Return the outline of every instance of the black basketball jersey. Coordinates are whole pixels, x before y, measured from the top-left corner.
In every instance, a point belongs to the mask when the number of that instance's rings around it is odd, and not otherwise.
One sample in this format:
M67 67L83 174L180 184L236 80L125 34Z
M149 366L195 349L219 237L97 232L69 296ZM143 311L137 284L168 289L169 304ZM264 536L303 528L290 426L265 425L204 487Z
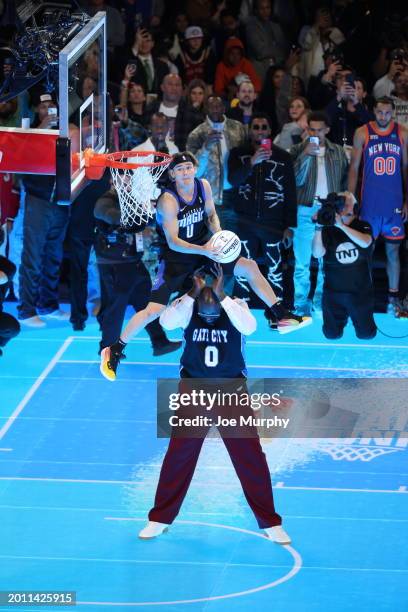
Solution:
M220 316L213 325L209 324L197 314L197 307L195 303L191 319L187 327L184 331L183 346L183 353L180 361L181 367L181 375L193 378L240 378L246 376L246 366L244 358L245 338L232 324L226 312L222 308Z
M204 244L208 241L210 234L206 224L205 201L205 193L201 180L194 179L194 195L191 202L186 202L178 193L176 189L167 188L162 193L170 193L177 201L179 210L177 217L179 226L178 237L188 243L200 245ZM162 255L174 253L179 258L184 255L188 257L188 254L182 254L172 251L168 246L160 221L160 216L158 213L157 222L157 230L160 241Z

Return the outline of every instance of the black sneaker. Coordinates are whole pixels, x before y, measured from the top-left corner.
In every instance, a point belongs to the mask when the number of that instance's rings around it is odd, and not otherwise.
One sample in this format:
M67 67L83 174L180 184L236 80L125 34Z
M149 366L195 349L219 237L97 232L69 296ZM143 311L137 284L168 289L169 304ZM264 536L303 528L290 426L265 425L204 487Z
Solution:
M312 323L312 317L299 316L286 309L279 301L270 308L271 316L272 320L276 318L277 322L277 329L280 334L286 334L304 327Z
M181 341L172 341L168 340L166 343L153 346L153 355L155 356L159 356L167 354L177 350L181 347L182 343Z
M117 351L112 349L112 347L105 347L101 352L101 356L100 371L105 378L110 381L115 381L117 368L119 364L122 359L126 358L125 354L121 351Z
M267 320L268 324L269 327L271 331L278 331L278 321L276 317L274 316L270 310L265 309L264 311L264 315Z
M277 324L277 327L280 334L286 334L295 331L311 324L313 318L305 316L299 316L294 314L290 311L285 310L284 317L279 320Z

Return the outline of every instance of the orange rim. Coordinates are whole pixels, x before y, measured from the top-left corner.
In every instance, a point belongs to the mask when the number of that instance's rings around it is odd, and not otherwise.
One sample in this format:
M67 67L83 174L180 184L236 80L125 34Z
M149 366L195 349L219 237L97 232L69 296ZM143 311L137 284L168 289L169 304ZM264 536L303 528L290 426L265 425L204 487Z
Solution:
M91 149L86 149L84 152L85 170L88 177L91 178L92 168L100 168L135 169L143 166L152 168L167 165L171 162L172 156L165 153L153 151L124 151L102 154L97 154ZM153 156L163 158L155 162L143 162L142 158ZM119 161L124 157L131 158L133 157L139 160L136 162L127 162Z

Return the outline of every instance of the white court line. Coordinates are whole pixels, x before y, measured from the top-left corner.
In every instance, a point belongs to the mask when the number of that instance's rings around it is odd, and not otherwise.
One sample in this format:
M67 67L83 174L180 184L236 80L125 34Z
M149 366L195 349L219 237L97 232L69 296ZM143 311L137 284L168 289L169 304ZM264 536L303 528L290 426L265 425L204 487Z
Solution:
M71 343L74 337L70 336L64 342L60 348L41 373L20 402L0 430L0 440L2 439L30 400L38 389L49 373L54 367L62 355Z
M160 560L156 559L152 560L144 559L120 559L104 558L70 557L32 556L6 555L0 555L0 559L27 560L52 561L96 562L109 563L118 563L156 565L181 565L204 566L219 566L257 568L285 569L292 566L288 564L247 563L234 563L219 561L196 561L188 560L184 561L180 560ZM378 572L407 573L408 569L380 568L375 568L315 566L311 566L302 564L302 568L310 570L360 572Z
M341 348L356 348L379 349L401 349L408 350L408 345L395 345L348 343L341 344L326 342L301 342L269 341L247 340L245 345L261 345L282 346L286 346L293 349L296 346L334 348L338 349ZM93 336L75 336L74 339L78 341L86 340L99 341L101 337ZM135 338L130 341L130 344L137 343L150 343L149 338L143 338ZM182 340L182 338L172 338L172 340Z
M40 506L20 506L5 504L0 504L0 510L12 510L47 511L76 512L95 512L102 513L120 511L119 509L106 508L80 507ZM389 522L396 523L408 523L408 519L384 518L369 518L365 516L359 517L340 516L302 515L293 515L285 513L285 519L304 520L343 521ZM231 512L206 512L202 511L196 512L184 510L182 515L201 516L226 516L231 517ZM123 521L136 519L135 514L141 514L144 518L139 520L145 520L150 507L146 507L145 510L132 511L132 517L120 517ZM107 520L114 520L110 517L103 517Z
M14 450L11 448L0 448L0 452L10 452Z
M361 367L359 368L333 367L314 366L282 365L262 365L252 364L248 366L249 370L257 368L258 369L293 370L314 371L312 370L325 371L363 372L378 373L389 373L408 374L408 370L397 370L394 368L380 369L376 368L374 369ZM146 365L169 366L179 366L179 362L137 361L124 361L121 365L127 366L134 365ZM99 360L60 360L59 363L66 364L99 364ZM148 378L146 382L151 382Z
M152 486L152 482L138 481L112 480L84 479L45 478L35 477L15 477L1 476L0 481L23 481L61 483L94 484L128 485L146 487ZM284 485L276 488L283 490L323 491L374 493L408 494L408 490L396 490L370 489L326 487L313 487L291 486ZM192 488L197 487L202 487L239 488L239 483L233 484L227 484L211 482L198 482L191 484Z

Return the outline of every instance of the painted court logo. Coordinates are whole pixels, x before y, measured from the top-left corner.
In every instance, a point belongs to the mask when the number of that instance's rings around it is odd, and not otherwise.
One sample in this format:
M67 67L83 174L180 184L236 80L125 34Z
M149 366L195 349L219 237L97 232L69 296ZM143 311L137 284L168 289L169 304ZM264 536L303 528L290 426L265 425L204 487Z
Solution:
M339 263L344 264L351 264L357 261L359 254L358 249L355 244L350 242L346 242L338 245L336 252L336 258Z

